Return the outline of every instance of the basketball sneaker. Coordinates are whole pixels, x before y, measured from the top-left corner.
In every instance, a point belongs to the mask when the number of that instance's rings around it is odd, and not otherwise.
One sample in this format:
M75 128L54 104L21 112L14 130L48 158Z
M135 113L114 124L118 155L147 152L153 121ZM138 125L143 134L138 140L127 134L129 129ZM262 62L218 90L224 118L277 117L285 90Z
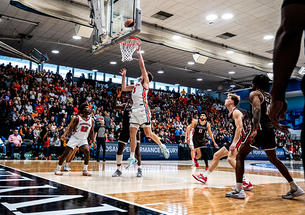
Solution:
M138 162L136 158L130 158L132 157L128 158L127 162L128 160L128 162L127 166L125 168L127 169Z
M63 167L63 170L68 172L71 171L71 168L69 167L70 166L65 164Z
M207 172L209 168L209 166L206 166L205 169Z
M142 169L140 168L138 168L137 175L137 177L142 177L143 176L142 173Z
M239 199L245 199L246 197L245 191L242 189L241 191L237 191L236 188L234 191L227 193L226 192L226 197L234 198Z
M118 168L112 175L112 177L119 177L123 174L122 173Z
M243 181L242 186L243 184L243 190L246 191L251 191L253 188L253 186L251 182L249 181L250 182Z
M194 166L197 167L199 167L199 164L197 160L195 158L194 160L193 163L194 161Z
M168 159L170 155L169 151L163 143L160 147L161 149L162 154L164 155L165 159Z
M64 173L59 170L56 170L55 173L55 175L62 176L63 174Z
M196 175L194 174L192 175L194 179L204 184L206 183L208 178L206 177L202 174Z
M294 199L292 198L297 197L305 194L305 193L298 185L297 190L292 190L291 188L290 192L289 190L287 194L283 195L282 196L283 199Z
M85 176L91 176L92 174L86 170L83 170L82 175Z

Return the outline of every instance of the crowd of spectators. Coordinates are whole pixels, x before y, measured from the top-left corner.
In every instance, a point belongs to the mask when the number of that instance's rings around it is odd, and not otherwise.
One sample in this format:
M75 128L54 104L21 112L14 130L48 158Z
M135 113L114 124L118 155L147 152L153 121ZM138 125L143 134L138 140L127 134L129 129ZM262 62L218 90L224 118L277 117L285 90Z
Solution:
M20 152L20 159L24 158L26 152L30 151L35 159L43 158L51 160L51 155L60 156L67 141L61 138L72 117L78 113L78 106L84 102L88 103L96 120L96 126L99 126L101 118L104 122L106 141L116 141L122 129L122 119L123 111L116 109L116 103L125 103L131 96L127 93L121 93L119 89L120 85L116 85L110 82L98 82L87 80L83 77L76 80L69 71L64 80L59 74L43 71L35 71L24 68L13 67L9 65L0 65L0 137L0 150L5 156L13 158L16 151ZM170 144L183 144L186 128L199 113L206 113L217 143L221 145L228 144L232 139L232 127L227 119L227 110L221 102L206 95L200 95L188 94L184 91L180 93L155 90L149 90L149 104L152 114L152 129L160 138L162 142ZM291 142L287 136L277 133L278 145L286 148L292 152L292 159L300 152L298 143ZM249 113L244 113L244 128L247 132L250 128ZM151 142L151 140L142 136L142 142Z

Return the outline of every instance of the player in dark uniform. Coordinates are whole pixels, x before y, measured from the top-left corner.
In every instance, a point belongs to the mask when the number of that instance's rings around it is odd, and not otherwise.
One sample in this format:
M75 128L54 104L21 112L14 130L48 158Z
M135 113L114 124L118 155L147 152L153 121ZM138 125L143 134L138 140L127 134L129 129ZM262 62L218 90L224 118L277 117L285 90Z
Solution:
M218 148L218 146L215 141L212 133L210 124L207 120L206 116L203 112L200 116L199 120L193 120L191 124L187 127L186 136L187 142L189 145L191 141L190 138L190 133L192 129L194 129L194 133L192 137L192 141L194 146L195 151L197 154L195 158L195 164L199 158L200 159L202 155L205 162L206 168L208 168L207 144L209 144L209 141L206 134L207 130L209 134L209 135L213 142L215 147ZM193 175L194 179L197 175ZM203 149L203 150L201 154L201 149Z
M112 177L118 177L122 175L122 167L121 165L123 157L123 151L125 146L128 142L130 137L129 134L129 128L130 124L129 121L130 117L131 109L132 106L130 102L125 103L127 104L120 105L116 105L116 109L123 109L123 118L122 129L119 137L118 144L118 149L116 155L117 170L113 173ZM141 161L140 146L140 132L138 132L138 141L135 152L135 156L137 160L138 169L137 172L137 177L142 177Z
M242 186L242 182L244 171L244 161L246 157L254 148L256 149L260 148L265 150L269 160L280 172L286 179L289 183L291 188L289 192L281 197L287 199L293 199L293 198L304 194L304 191L297 185L296 185L287 169L283 163L277 158L276 153L276 146L274 128L272 123L268 116L269 112L269 106L271 102L271 97L269 93L267 93L269 90L269 78L265 75L257 75L253 80L253 92L250 93L249 99L252 106L252 128L241 147L237 156L236 165L236 182L237 182L235 190L226 194L226 198L227 197L242 199L246 197L245 193Z
M270 107L270 112L269 116L276 129L284 131L288 129L279 123L279 121L284 119L287 109L287 105L285 99L285 92L291 76L298 61L300 53L303 33L305 29L305 0L284 0L281 10L281 23L276 35L274 44L273 61L274 61L273 70L274 76L272 90L271 89L272 101ZM305 113L303 110L303 123L301 137L302 158L304 170L304 177L305 175ZM301 88L305 96L305 77L304 75L301 84Z
M233 127L233 131L231 135L233 136L233 141L223 146L214 154L213 158L212 163L208 170L203 173L196 176L196 180L197 180L203 183L206 183L210 174L217 168L220 159L224 157L228 157L227 160L230 165L235 169L236 165L236 156L241 145L243 138L245 134L243 129L243 125L242 120L243 120L243 116L242 112L238 110L236 106L240 103L240 97L234 94L228 94L227 98L225 101L225 105L229 112L228 119L230 123ZM243 178L243 188L246 190L252 190L253 188L252 183L245 178Z

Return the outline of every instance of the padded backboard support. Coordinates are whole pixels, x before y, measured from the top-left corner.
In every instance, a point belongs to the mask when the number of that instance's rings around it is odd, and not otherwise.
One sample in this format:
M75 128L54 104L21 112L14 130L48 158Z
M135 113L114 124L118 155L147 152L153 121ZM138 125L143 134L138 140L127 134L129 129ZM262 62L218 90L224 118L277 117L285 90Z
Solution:
M119 42L127 38L140 32L141 28L142 16L140 6L140 0L89 0L89 5L91 9L91 23L94 27L94 31L92 49L92 54L97 54ZM124 24L127 19L133 19L136 24L133 28L125 28Z

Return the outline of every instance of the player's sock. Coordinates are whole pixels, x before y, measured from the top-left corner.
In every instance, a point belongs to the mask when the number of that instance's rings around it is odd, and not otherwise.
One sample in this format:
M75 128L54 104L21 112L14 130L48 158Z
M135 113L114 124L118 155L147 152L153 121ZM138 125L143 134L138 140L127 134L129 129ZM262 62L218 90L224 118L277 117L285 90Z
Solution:
M242 189L242 183L237 183L236 185L236 189L237 191L241 191Z
M61 165L58 165L56 170L59 171L61 171Z
M141 169L141 165L140 166L139 164L138 169Z
M208 169L207 171L205 171L203 175L205 176L203 177L208 177L211 173Z
M298 188L297 184L293 181L289 183L292 190L297 190Z
M84 165L83 170L84 171L88 171L88 165Z
M135 152L130 152L130 158L135 158Z

